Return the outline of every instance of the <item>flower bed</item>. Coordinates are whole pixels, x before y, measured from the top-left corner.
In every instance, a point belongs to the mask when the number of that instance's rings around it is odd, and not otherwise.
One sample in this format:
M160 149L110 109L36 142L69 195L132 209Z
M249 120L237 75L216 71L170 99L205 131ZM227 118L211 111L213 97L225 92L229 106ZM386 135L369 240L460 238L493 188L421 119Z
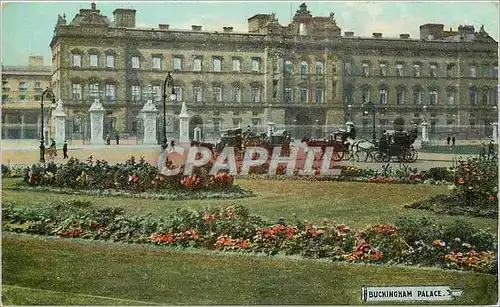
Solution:
M461 161L456 168L454 175L456 178L455 182L450 185L450 195L437 195L425 200L405 206L411 208L428 210L442 213L458 215L469 215L496 218L498 217L498 201L497 197L498 191L498 165L495 161L470 158L466 161Z
M496 239L492 234L460 220L445 224L439 224L427 219L403 218L394 225L372 225L363 231L355 231L344 225L330 225L326 223L320 226L300 221L290 224L281 219L276 223L270 223L257 216L252 215L245 207L237 206L201 210L197 212L180 209L166 218L151 215L139 217L126 215L121 208L110 208L98 209L88 202L74 201L68 201L44 206L25 208L11 206L5 203L2 213L4 231L22 232L31 234L121 242L210 249L210 250L231 251L252 253L296 255L308 258L326 258L335 261L435 266L496 274Z

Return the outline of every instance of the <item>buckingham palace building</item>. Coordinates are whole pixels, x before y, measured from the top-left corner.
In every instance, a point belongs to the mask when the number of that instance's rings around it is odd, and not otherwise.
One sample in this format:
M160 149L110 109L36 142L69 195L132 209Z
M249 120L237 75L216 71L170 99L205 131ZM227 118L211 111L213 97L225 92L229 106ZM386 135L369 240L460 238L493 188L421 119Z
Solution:
M420 26L420 37L411 37L407 34L389 38L376 32L370 37L360 37L338 25L332 12L329 16L313 16L305 4L299 6L290 24L281 26L274 14L259 14L248 18L248 32L237 32L229 25L221 24L220 31L205 31L202 25L192 25L191 29L176 29L167 24L159 24L157 28L136 28L136 10L117 8L112 17L104 16L93 2L89 9L81 9L69 23L64 16L59 16L50 45L52 52L52 86L57 97L62 99L67 117L67 138L86 138L90 129L89 108L98 96L106 110L104 117L105 135L117 133L133 136L141 134L140 110L149 98L157 105L159 127L163 120L163 82L170 71L175 85L167 90L166 112L168 137L178 136L178 117L182 102L186 102L190 115L190 129L200 125L206 138L217 138L220 130L249 125L263 131L268 122L273 122L279 127L304 127L301 134L307 134L319 127L322 132L351 120L361 133L371 133L372 116L365 116L365 105L370 102L375 105L377 127L390 129L395 118L401 117L408 123L428 122L431 138L451 133L470 138L491 136L492 123L497 122L498 84L498 44L482 27L478 30L468 24L447 30L443 24L425 24ZM173 90L176 99L169 99Z

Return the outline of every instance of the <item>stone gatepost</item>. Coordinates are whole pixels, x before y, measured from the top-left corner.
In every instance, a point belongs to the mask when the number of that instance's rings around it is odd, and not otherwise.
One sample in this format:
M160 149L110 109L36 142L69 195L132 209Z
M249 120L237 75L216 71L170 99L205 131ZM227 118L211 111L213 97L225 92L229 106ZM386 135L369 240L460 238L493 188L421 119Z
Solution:
M144 132L143 141L143 145L154 145L158 144L157 139L157 111L156 107L153 103L152 100L148 100L142 109L141 112L143 123Z
M493 124L492 122L493 130L493 142L496 144L498 144L498 122L494 122Z
M101 102L97 98L89 110L91 121L91 136L90 145L104 145L103 130L103 122L105 109L103 107Z
M426 122L422 122L424 123L421 123L421 136L422 142L429 142L428 129L427 131L428 124Z
M187 111L187 107L185 102L183 102L181 111L179 115L179 127L180 133L179 140L181 144L186 144L190 143L189 132L189 119L190 117Z
M55 138L56 144L63 144L66 138L64 137L66 136L65 131L65 121L66 115L63 111L62 106L62 101L60 98L54 114L55 122Z
M268 125L267 134L269 136L273 134L274 134L275 130L274 131L275 127L275 123L273 122L268 122L267 125Z

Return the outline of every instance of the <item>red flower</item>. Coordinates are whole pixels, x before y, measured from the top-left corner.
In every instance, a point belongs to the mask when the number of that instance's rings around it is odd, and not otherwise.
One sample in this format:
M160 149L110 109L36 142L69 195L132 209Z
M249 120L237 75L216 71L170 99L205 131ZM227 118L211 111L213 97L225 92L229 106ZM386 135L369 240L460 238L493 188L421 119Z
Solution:
M460 178L457 180L458 184L463 184L464 183L464 179L462 178Z
M495 200L495 195L494 194L490 194L489 196L489 200Z

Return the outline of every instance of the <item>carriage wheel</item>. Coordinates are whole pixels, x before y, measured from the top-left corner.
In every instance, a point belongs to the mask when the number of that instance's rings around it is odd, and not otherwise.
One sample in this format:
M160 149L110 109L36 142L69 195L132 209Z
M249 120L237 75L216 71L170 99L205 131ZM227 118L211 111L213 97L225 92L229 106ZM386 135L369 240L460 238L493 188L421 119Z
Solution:
M379 151L374 154L374 158L376 162L389 162L391 160L391 156L387 154L384 152Z
M336 161L340 161L342 160L344 156L344 152L342 151L336 151L334 150L332 154L332 160Z
M416 161L418 158L418 152L413 148L412 147L409 151L408 157L407 158L408 162L412 163Z

